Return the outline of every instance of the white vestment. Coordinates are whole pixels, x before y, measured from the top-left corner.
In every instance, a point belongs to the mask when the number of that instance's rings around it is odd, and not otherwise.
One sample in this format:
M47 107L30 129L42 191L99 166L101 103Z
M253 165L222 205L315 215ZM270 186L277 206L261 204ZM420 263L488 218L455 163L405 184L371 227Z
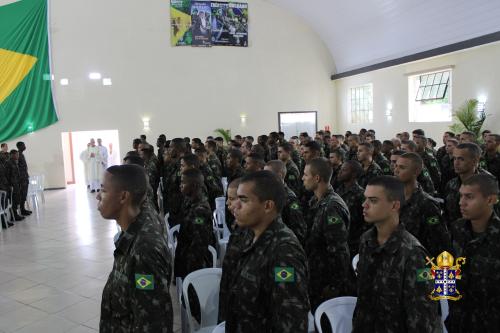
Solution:
M100 178L101 179L102 179L104 175L104 173L108 167L108 151L106 147L104 146L96 146L100 149L99 150L101 157L101 168L100 173L101 171Z
M97 146L90 146L87 150L87 155L86 155L88 163L88 177L90 185L90 190L98 190L101 188L102 164L102 160L100 150Z

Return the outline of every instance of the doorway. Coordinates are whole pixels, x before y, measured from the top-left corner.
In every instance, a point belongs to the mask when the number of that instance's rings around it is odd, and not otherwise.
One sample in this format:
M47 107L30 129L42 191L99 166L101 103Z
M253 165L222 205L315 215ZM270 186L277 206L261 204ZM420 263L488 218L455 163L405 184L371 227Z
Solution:
M87 145L92 137L94 140L101 139L102 141L102 145L107 148L108 155L107 162L107 166L122 164L120 158L119 135L118 130L101 130L99 131L85 131L65 132L61 133L64 161L65 179L67 185L74 184L84 186L86 186L84 161L83 163L84 153L87 149Z

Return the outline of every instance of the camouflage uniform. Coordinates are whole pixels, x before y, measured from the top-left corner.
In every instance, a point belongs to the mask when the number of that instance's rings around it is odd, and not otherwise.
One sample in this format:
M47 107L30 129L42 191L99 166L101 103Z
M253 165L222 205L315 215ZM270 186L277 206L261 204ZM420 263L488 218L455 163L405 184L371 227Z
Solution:
M428 171L424 165L424 167L421 172L417 178L417 180L422 187L425 192L429 194L434 195L436 192L433 182Z
M276 160L278 157L278 144L271 144L273 145L269 145L269 160Z
M29 184L29 176L27 163L24 154L21 152L19 152L19 158L18 162L19 172L19 176L20 202L19 202L21 210L24 211L25 209L25 204L27 197L28 190Z
M180 161L173 161L166 164L164 168L164 174L163 178L165 193L165 206L166 213L169 213L169 223L172 227L172 225L176 225L180 223L182 219L181 213L182 207L182 196L180 190L181 176L180 165Z
M372 162L366 171L361 175L360 175L358 179L358 183L362 188L366 188L366 187L368 183L371 179L381 175L383 174L382 170L378 164L376 162L372 161Z
M443 216L448 226L455 221L462 217L460 211L459 203L460 195L459 190L462 183L459 175L448 182L446 186L444 191L445 197L444 196L445 203L444 212ZM489 172L479 167L475 172L475 174L486 174L491 175Z
M18 161L11 159L7 162L7 173L9 181L9 185L12 189L12 203L14 211L16 212L22 202L21 193L21 186L20 171L18 165Z
M162 332L169 333L173 332L173 313L169 287L171 275L171 258L166 241L156 223L147 212L141 211L135 222L131 224L127 230L121 234L115 244L116 248L114 252L114 264L102 294L100 326L99 332L103 333L114 332L149 332L153 333Z
M281 214L283 222L292 230L302 245L306 244L305 243L305 239L307 231L307 225L305 221L300 203L297 197L293 191L289 187L285 185L285 189L287 194L287 200L285 205Z
M432 280L424 279L417 277L421 270L426 269L426 251L416 238L406 231L403 225L399 225L384 245L379 245L377 238L377 231L375 227L366 232L361 238L359 262L357 266L358 276L358 296L353 318L353 332L387 333L404 332L426 333L443 332L438 311L438 302L430 300L428 296L433 290L434 284Z
M308 282L307 261L303 248L291 230L285 226L281 219L276 219L255 242L249 241L240 249L230 255L231 267L224 264L221 288L223 296L220 311L224 314L226 323L226 332L250 333L261 332L307 332L309 304L307 292Z
M229 185L235 179L243 177L244 173L243 167L239 166L234 170L227 169L226 171L227 173L227 179Z
M500 181L500 153L497 152L494 157L490 157L489 155L485 154L483 155L480 166L485 169L498 179L496 180Z
M227 151L225 148L217 147L217 149L215 153L221 165L223 173L224 174L225 169L224 167L228 152Z
M451 232L453 241L454 257L466 257L465 264L461 266L462 278L457 281L457 289L463 296L460 300L448 302L450 307L446 325L449 333L460 332L498 332L500 328L500 219L494 213L491 217L486 231L480 234L475 234L472 230L470 221L461 219L451 225Z
M286 175L284 180L286 185L299 197L301 193L303 188L303 184L300 176L300 172L297 166L292 160L289 160L286 164L286 171L287 169Z
M421 157L425 166L428 170L433 183L434 187L436 191L440 192L441 176L439 165L436 159L433 155L433 154L427 151L420 153Z
M337 192L342 198L348 207L350 214L350 225L348 226L348 242L351 258L355 256L359 251L360 236L372 226L364 222L363 209L362 205L364 201L364 190L355 182L353 186L346 188L344 184L340 186Z
M207 159L207 163L210 167L214 173L218 178L221 178L222 176L222 166L220 161L215 154L209 154Z
M228 241L224 258L222 265L222 270L223 272L220 283L219 298L219 310L218 321L221 322L225 321L225 310L227 306L227 297L229 290L229 286L231 282L235 278L234 274L238 259L240 253L251 245L253 238L253 234L247 229L236 228L231 234Z
M319 200L314 196L309 203L308 222L311 227L306 240L306 250L310 271L310 278L309 295L313 312L324 301L328 299L341 296L352 295L354 291L354 275L351 264L349 250L347 242L348 236L346 225L349 224L350 217L348 208L339 195L330 187L324 197Z
M199 169L202 173L204 177L204 183L206 187L207 191L207 195L209 204L212 211L215 210L215 199L219 197L223 197L224 195L221 179L213 172L209 165L205 164L206 165L200 165Z
M292 152L291 157L292 161L294 162L297 167L299 171L302 170L302 163L303 165L300 155L298 151L294 149Z
M158 195L157 193L160 179L158 165L158 160L155 161L155 159L150 159L150 160L146 162L145 169L148 176L149 182L149 184L151 187L153 198L152 202L157 211L159 210L158 203Z
M342 166L342 165L337 166L339 167L333 168L332 169L332 176L330 182L330 183L336 192L337 190L341 184L337 179L339 173Z
M212 215L209 204L204 196L201 198L194 199L184 197L183 214L184 218L181 223L177 240L177 245L175 253L174 276L183 278L191 272L204 268L212 267L212 256L208 248L209 245L214 246L215 241L213 232Z
M390 163L381 152L373 157L373 160L378 164L382 171L384 175L391 175L392 173L390 167Z
M353 160L357 161L357 149L354 150L348 149L346 154L346 160Z
M452 179L456 177L457 177L457 175L454 170L453 159L454 158L447 154L442 157L440 161L441 175L441 189L445 189L446 188L446 184Z
M0 190L2 191L6 191L6 192L10 191L10 187L8 175L8 169L7 160L4 159L3 154L0 157Z
M451 247L451 243L450 236L445 223L442 218L439 204L433 197L425 193L419 185L410 197L401 208L400 213L400 223L404 225L406 230L416 237L427 250L431 256L436 257L443 251L450 251Z
M441 146L437 151L435 156L438 163L440 166L443 157L447 155L446 150L446 146Z

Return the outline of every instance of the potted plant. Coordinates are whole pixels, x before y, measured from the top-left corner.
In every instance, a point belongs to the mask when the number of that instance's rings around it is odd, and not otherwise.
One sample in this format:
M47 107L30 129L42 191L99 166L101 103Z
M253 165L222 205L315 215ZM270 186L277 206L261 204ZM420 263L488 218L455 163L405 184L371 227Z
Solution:
M448 128L455 133L460 133L464 131L468 131L473 132L477 140L481 140L481 129L487 117L486 112L477 112L478 100L476 99L469 99L462 104L458 109L454 111L453 116L456 122Z
M228 145L232 138L231 134L231 130L229 129L225 129L219 128L214 131L214 132L223 138L226 144L227 145Z

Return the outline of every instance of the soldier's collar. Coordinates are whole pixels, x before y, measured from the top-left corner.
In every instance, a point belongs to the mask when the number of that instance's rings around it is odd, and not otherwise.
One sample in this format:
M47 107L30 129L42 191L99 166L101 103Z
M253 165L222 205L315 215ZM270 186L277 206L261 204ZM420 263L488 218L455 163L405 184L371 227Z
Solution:
M377 231L376 227L373 227L370 232L370 236L367 242L369 247L376 249L377 253L378 252L384 251L392 254L396 253L401 246L401 239L400 235L405 229L403 225L399 224L398 226L390 236L388 240L384 244L380 245L377 239Z
M141 212L133 223L131 223L126 231L122 231L121 235L115 244L116 250L124 254L127 253L134 240L137 235L138 231L142 228L144 221L143 214L144 216L144 210L141 210Z
M281 217L277 217L268 227L255 242L249 242L248 247L247 245L243 252L248 252L252 250L254 248L261 245L262 244L266 244L270 242L276 231L280 229L283 223L281 219ZM252 234L252 239L253 237L253 232L249 232Z
M488 225L486 229L479 238L473 239L476 241L481 241L489 235L493 234L494 233L498 233L500 230L500 218L493 211L492 215L489 220ZM466 221L465 225L471 236L473 235L472 225L470 220L466 220Z

